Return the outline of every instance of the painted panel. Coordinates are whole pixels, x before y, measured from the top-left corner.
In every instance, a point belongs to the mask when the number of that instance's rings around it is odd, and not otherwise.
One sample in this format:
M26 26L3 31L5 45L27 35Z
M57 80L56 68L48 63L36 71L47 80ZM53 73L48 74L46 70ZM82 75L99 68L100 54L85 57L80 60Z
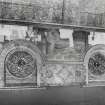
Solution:
M79 65L77 64L73 65L65 64L47 64L40 72L41 85L50 86L59 86L74 85L75 83L79 84L77 83L81 83L85 82L85 73L86 75L85 71L86 71L83 65Z

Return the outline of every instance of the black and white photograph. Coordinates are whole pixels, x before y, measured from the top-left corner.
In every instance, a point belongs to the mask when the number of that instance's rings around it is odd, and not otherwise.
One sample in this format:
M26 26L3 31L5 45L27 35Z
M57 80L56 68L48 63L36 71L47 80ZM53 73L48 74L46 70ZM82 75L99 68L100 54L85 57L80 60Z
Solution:
M105 0L0 0L0 105L105 105Z

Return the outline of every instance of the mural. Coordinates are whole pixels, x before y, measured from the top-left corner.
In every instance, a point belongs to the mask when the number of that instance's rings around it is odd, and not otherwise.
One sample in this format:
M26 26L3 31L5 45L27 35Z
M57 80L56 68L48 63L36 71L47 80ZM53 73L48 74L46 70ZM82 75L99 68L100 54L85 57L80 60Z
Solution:
M44 86L42 85L47 86L66 86L79 84L80 86L80 83L84 83L85 81L85 73L86 75L85 71L85 67L82 65L77 64L76 66L76 64L72 65L68 64L48 64L40 71L41 85Z
M95 82L100 82L100 83L105 81L105 77L104 79L105 74L104 69L105 69L104 64L104 59L105 55L104 52L105 48L104 43L104 33L89 32L76 30L64 29L38 29L31 26L30 27L26 26L8 25L2 25L1 23L0 28L0 35L1 51L0 55L2 59L0 59L0 62L4 62L0 65L2 71L0 72L1 76L1 86L4 83L3 80L6 79L6 83L10 85L11 84L16 84L14 83L23 84L32 83L31 85L34 83L39 86L65 86L79 84L79 85L86 82L88 85L90 82L97 83ZM38 65L37 63L37 72L34 72L33 75L29 76L29 78L17 78L20 77L28 77L26 76L32 74L32 72L29 67L24 69L24 66L27 64L30 68L29 64L33 68L34 68L34 64L28 63L32 56L28 53L30 50L30 54L33 49L35 52L35 58L36 56L38 60L40 60ZM2 75L4 74L4 68L3 64L6 63L7 65L5 69L6 71L6 77L5 79ZM45 63L40 63L43 59L47 58L46 59ZM17 51L17 46L21 46L19 51ZM23 47L22 49L25 51L21 52L21 47ZM44 57L42 59L42 53L44 53ZM15 52L11 53L12 51L12 47ZM6 62L6 57L9 62ZM29 44L30 42L31 46L29 48ZM37 53L38 50L41 53ZM12 55L9 58L8 55ZM34 78L35 76L36 74L36 78ZM95 45L96 47L93 46ZM27 46L27 51L26 49Z
M48 60L66 61L69 61L74 62L72 61L76 62L75 61L79 62L79 61L83 62L84 57L86 50L86 45L88 44L86 40L88 40L88 37L87 37L89 33L85 32L74 31L73 33L73 30L65 29L61 29L56 31L55 30L51 30L48 34L47 40L48 42L48 56L47 54ZM83 35L86 34L86 36Z
M73 32L73 30L64 29L54 30L53 29L49 30L43 32L46 37L48 50L46 53L47 60L53 62L51 61L57 62L55 61L59 61L62 63L55 63L57 64L50 63L43 65L41 70L38 69L38 75L39 75L37 79L35 79L33 75L28 78L19 78L21 77L25 77L31 73L33 73L30 71L29 73L29 67L26 71L26 68L23 70L24 67L31 58L29 59L27 50L25 50L25 47L23 48L24 50L22 53L20 49L18 52L14 47L17 47L20 42L25 46L29 44L30 43L24 42L18 41L16 42L12 40L21 40L19 39L26 40L32 42L36 41L36 39L35 40L31 40L31 37L33 37L34 39L34 35L40 36L41 34L41 32L36 29L33 33L33 27L29 27L6 25L2 25L0 26L1 30L0 31L2 31L0 36L1 38L1 42L5 42L5 40L11 41L10 42L10 47L7 43L4 47L1 55L4 55L1 61L2 63L4 58L7 59L5 62L7 66L5 66L6 72L6 76L5 80L7 85L9 86L15 84L23 84L31 81L31 83L37 81L37 83L41 86L62 86L78 84L86 82L85 81L86 75L85 71L86 72L85 68L83 65L83 57L85 49L85 37L81 34L85 32ZM43 51L41 48L43 48L43 38L38 37L38 38L35 36L38 40L34 44L36 45ZM14 49L13 51L17 51L17 52L12 53L8 53L11 52L12 52L11 48L12 44ZM81 37L76 37L77 35L77 33L79 33ZM74 64L70 64L70 62L74 62ZM19 57L20 58L16 59L18 55ZM9 57L6 56L6 54L9 56ZM4 41L4 37L5 35L5 39ZM29 36L27 36L28 33ZM10 63L11 61L12 63L12 64ZM68 64L65 63L68 62ZM32 49L34 48L33 46ZM25 61L23 60L26 59ZM26 54L26 58L25 56Z

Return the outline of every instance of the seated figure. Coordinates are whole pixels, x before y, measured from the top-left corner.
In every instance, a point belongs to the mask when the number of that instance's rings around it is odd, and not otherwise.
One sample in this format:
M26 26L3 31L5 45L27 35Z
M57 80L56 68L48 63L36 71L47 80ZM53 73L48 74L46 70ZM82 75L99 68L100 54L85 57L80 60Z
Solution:
M60 38L60 34L59 30L53 29L49 31L48 31L47 35L48 33L47 38L47 39L49 46L49 52L53 53L53 52L55 48L58 49L67 48L69 45L69 40L67 41L68 40L64 40Z

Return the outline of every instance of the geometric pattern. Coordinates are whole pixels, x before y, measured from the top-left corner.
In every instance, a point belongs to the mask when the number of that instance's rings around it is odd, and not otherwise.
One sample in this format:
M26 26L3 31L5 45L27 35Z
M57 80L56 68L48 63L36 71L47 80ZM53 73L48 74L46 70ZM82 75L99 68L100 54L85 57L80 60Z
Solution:
M48 86L62 86L71 85L84 82L85 80L85 71L86 71L83 66L84 65L80 65L74 64L75 65L63 64L47 64L40 72L40 78L41 82L40 80L41 85Z

